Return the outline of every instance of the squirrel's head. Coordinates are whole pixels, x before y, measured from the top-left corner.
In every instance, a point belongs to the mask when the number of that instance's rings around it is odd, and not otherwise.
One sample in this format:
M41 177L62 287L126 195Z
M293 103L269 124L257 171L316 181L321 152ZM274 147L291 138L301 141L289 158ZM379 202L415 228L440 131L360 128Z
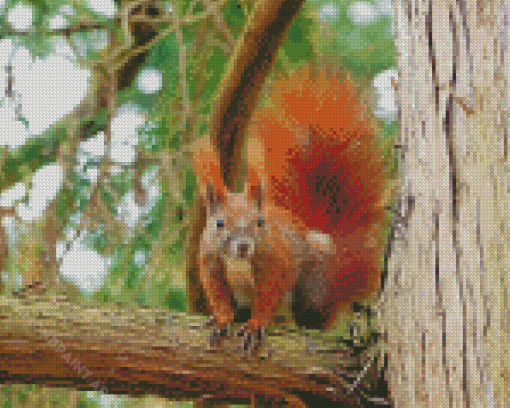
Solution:
M237 259L249 260L255 253L256 247L265 228L266 215L264 209L264 192L259 180L249 176L244 192L238 193L232 193L222 189L215 188L211 185L207 186L205 194L207 213L207 221L204 238L212 251L218 254L218 250L225 256Z

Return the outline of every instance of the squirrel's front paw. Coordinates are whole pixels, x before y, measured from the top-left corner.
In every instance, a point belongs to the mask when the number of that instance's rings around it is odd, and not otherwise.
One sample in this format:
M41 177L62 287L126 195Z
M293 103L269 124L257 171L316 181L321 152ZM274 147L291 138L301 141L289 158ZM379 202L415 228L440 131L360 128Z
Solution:
M238 330L236 334L242 335L243 339L243 344L244 350L251 354L253 352L259 348L264 339L265 335L265 330L263 326L252 326L249 324L242 327Z
M210 344L218 344L221 339L227 337L233 333L233 328L232 324L224 322L220 322L214 317L209 317L206 322L205 327L209 327L213 329L210 335Z

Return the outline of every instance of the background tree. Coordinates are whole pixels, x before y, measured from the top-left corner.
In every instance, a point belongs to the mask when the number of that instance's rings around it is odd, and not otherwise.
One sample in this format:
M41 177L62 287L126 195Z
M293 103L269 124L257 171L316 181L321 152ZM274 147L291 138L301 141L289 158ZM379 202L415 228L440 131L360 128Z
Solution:
M508 62L505 56L508 52L508 6L505 1L477 2L398 1L394 3L393 24L399 59L398 95L400 103L400 134L396 144L401 156L401 190L393 228L389 270L383 292L382 313L386 336L389 387L396 407L453 406L503 407L508 405L508 287L509 254L508 106L509 97Z

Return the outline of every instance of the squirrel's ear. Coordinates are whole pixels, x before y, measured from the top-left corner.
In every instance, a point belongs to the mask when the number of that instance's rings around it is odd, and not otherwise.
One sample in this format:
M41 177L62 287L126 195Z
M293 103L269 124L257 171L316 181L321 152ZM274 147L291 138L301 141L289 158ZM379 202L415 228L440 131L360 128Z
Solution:
M206 201L206 205L210 208L215 208L219 204L223 204L225 201L225 196L224 192L221 188L217 188L214 184L210 183L205 188L205 195L203 192L202 195Z
M208 206L225 202L226 188L224 184L219 158L216 151L206 138L196 141L194 147L193 162L193 166L197 176L199 187L199 193L205 200Z
M248 174L248 178L246 183L245 192L250 200L257 202L260 209L263 203L265 191L263 184L259 175L254 169L249 169Z

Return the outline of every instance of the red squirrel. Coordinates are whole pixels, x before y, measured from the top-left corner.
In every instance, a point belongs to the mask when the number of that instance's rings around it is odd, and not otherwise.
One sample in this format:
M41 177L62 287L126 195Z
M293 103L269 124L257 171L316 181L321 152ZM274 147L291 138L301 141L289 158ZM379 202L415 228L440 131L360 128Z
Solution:
M247 174L244 192L228 192L224 183L217 153L213 147L205 147L195 154L193 162L198 177L200 193L206 204L207 220L200 243L199 276L216 323L224 328L233 323L236 307L250 305L251 313L246 329L256 332L273 323L276 312L288 295L292 297L292 311L297 324L306 328L329 329L339 312L348 310L353 302L363 301L379 287L386 212L383 201L388 178L387 169L380 146L356 89L350 79L321 72L313 75L306 68L276 80L272 87L270 107L262 107L254 112L247 130ZM238 266L243 263L248 267L243 269Z

